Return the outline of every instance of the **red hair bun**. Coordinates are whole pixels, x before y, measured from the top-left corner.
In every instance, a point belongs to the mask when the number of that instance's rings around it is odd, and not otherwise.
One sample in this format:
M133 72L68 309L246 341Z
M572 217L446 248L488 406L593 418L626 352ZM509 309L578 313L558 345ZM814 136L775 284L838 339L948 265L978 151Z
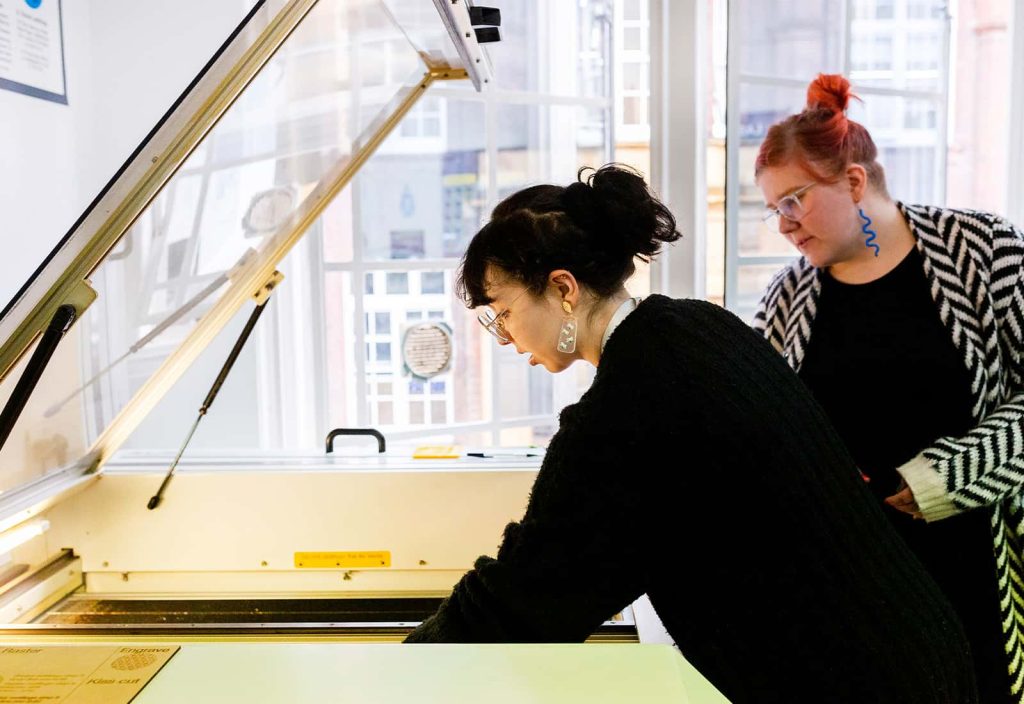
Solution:
M837 112L845 112L851 97L856 97L851 93L849 80L838 74L819 74L815 80L810 83L807 93L807 110L822 108Z

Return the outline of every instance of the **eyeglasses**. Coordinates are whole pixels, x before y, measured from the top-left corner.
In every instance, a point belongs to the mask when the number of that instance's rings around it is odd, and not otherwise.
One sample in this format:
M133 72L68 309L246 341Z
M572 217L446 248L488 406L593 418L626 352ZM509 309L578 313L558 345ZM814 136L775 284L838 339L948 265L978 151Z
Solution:
M528 289L524 289L514 298L502 312L496 314L492 308L488 306L484 308L482 313L477 316L478 321L486 330L497 338L500 343L505 344L512 342L511 337L504 326L504 320L507 316L512 306Z
M812 182L781 198L775 208L766 208L762 221L771 226L777 228L779 218L783 217L792 222L799 222L806 213L799 197L818 183Z

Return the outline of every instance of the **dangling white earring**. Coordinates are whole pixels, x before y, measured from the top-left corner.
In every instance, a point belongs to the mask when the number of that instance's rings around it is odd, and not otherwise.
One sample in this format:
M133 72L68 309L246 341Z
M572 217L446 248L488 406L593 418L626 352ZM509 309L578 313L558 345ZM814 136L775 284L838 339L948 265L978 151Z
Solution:
M573 354L576 348L577 326L577 320L572 314L572 308L568 301L562 300L562 307L566 315L562 322L559 334L557 347L558 351L568 354Z

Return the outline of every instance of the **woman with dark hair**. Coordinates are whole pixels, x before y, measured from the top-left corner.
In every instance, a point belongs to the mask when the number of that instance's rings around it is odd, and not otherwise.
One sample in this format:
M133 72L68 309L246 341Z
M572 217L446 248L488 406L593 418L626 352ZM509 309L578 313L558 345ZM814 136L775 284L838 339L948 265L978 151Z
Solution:
M969 657L960 625L945 599L884 518L834 431L798 378L764 340L732 314L707 302L652 296L640 301L623 288L636 260L654 258L662 244L679 238L673 217L635 173L612 164L567 187L541 185L516 193L497 206L489 223L472 240L463 259L458 289L470 307L487 307L480 320L499 340L555 373L582 359L598 367L590 390L562 411L522 520L508 525L496 559L481 557L431 618L410 634L408 641L507 642L583 641L604 621L646 593L684 656L732 702L962 703L975 701Z
M802 256L773 279L762 300L754 325L798 373L825 410L891 522L936 581L960 617L971 647L983 702L1023 702L1024 585L1021 564L1024 517L1024 299L1024 234L1004 219L989 213L904 204L890 199L875 145L866 129L844 114L851 96L849 82L839 75L821 75L809 85L806 109L769 128L754 169L771 218Z

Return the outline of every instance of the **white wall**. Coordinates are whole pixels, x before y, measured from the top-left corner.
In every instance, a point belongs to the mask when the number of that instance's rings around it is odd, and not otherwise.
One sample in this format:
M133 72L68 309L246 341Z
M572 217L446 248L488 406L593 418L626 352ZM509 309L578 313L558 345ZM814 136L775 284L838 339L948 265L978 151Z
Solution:
M88 4L79 2L67 2L64 9L65 58L69 105L63 105L0 89L0 308L7 303L75 218L70 214L81 210L74 195L75 167L75 123L85 120L85 106L80 97L90 75L91 52L83 48L90 43Z
M68 105L61 105L0 89L0 308L7 303L250 9L257 0L178 0L172 3L153 0L73 0L62 2Z

